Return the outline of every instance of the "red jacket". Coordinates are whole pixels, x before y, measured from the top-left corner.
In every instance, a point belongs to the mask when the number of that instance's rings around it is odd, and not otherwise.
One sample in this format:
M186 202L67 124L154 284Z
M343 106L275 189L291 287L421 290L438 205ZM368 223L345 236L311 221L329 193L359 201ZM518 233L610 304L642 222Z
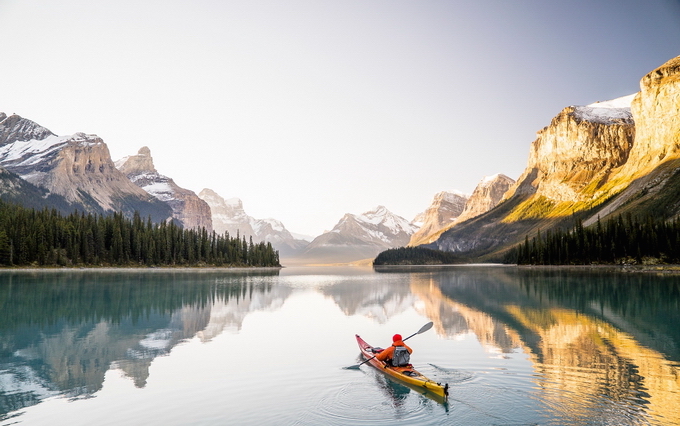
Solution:
M409 353L412 353L412 349L408 346L401 340L396 340L398 341L394 341L392 345L376 355L376 359L383 361L386 361L392 358L395 346L405 346Z

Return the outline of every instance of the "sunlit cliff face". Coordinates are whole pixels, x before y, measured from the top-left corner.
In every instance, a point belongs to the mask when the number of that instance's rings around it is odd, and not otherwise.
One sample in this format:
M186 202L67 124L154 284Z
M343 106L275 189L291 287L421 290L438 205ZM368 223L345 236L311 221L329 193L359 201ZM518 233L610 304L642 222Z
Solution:
M621 172L625 174L645 174L647 166L653 167L670 158L677 158L680 154L680 56L668 61L642 78L640 82L641 90L632 102L631 109L636 125L635 143L630 153L630 157L628 162Z
M493 293L488 293L486 302L497 304L496 315L482 312L453 299L442 292L438 281L413 275L411 290L422 303L421 312L435 322L435 328L440 335L450 338L460 334L473 332L481 344L491 352L506 352L519 347L530 355L536 374L536 385L544 400L549 401L553 410L571 418L602 410L602 394L614 401L637 400L631 407L644 404L647 413L657 418L680 419L680 406L677 402L680 394L680 366L666 359L664 355L639 343L634 336L619 329L607 321L570 309L544 305L528 308L495 297ZM505 315L525 330L514 329L494 317ZM535 343L528 344L526 338L530 335Z

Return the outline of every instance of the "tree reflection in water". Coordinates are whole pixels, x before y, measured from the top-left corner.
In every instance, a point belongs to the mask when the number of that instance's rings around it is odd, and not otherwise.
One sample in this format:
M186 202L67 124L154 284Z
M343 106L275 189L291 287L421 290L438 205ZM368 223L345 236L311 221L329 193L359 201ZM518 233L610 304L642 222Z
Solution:
M270 305L279 306L291 291L285 287L272 287L272 278L278 276L278 270L260 270L239 273L209 272L200 273L164 272L113 273L92 271L56 272L3 272L0 277L0 420L7 413L35 404L45 397L58 394L73 398L84 398L101 389L108 368L118 368L133 380L137 387L144 387L149 373L149 366L154 358L167 354L179 343L198 334L203 341L209 340L227 327L239 328L244 317L251 309L267 309Z

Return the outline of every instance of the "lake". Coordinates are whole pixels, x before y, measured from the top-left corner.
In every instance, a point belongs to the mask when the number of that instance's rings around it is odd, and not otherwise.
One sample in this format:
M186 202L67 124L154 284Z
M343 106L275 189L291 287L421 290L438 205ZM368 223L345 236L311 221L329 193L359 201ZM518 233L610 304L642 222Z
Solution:
M304 267L264 270L0 271L0 425L395 425L680 425L680 276L583 268L525 269L508 266L453 266L449 267L372 269L357 267ZM414 350L411 361L424 375L450 386L450 397L444 402L388 378L366 363L357 369L346 369L362 361L354 334L377 346L390 346L392 334L412 335L431 320L435 327L406 341Z

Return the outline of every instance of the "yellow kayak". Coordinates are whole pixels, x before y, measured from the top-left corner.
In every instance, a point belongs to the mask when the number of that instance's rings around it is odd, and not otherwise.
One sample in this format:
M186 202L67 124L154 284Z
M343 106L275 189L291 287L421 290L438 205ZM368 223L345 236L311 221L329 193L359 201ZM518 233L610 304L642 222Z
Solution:
M432 380L423 375L413 368L412 364L402 367L395 367L388 364L375 358L376 352L373 351L374 347L365 342L359 335L355 335L363 356L370 364L380 371L387 375L395 378L406 383L433 393L445 399L448 395L448 384L443 385Z

